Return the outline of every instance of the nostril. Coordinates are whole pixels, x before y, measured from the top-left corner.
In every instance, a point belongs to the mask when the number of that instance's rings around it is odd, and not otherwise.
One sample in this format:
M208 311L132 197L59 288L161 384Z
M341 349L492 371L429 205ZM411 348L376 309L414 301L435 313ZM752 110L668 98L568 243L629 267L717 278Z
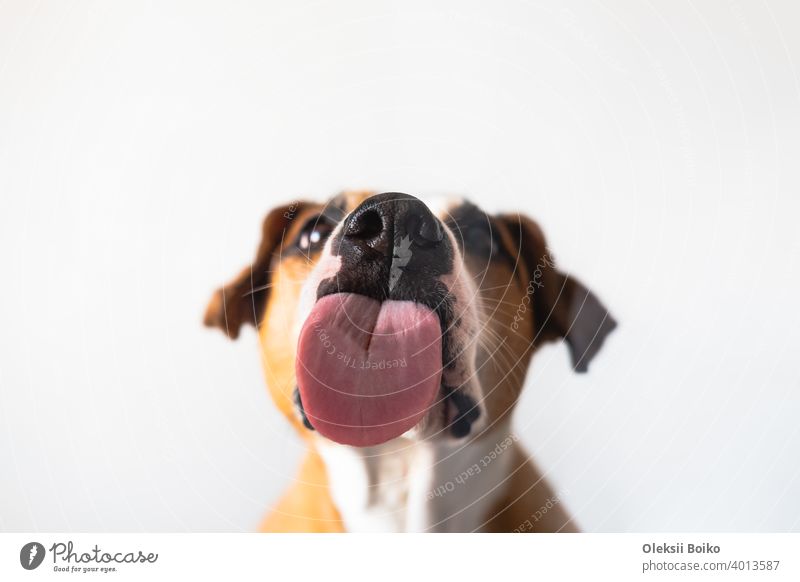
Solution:
M435 244L441 242L444 236L441 224L436 218L431 215L411 215L407 222L406 227L415 242L423 244Z
M437 243L442 241L443 237L443 233L440 221L433 217L426 217L422 222L420 226L419 233L421 237L428 241Z
M349 222L345 234L348 236L366 239L376 238L382 232L384 228L382 219L376 210L368 210L356 216Z

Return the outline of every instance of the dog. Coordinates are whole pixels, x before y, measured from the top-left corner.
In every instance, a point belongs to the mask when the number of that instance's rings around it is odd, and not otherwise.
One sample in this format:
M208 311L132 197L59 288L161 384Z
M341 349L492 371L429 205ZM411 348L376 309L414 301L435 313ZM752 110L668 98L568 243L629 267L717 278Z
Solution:
M572 276L558 270L538 224L519 214L489 215L470 202L459 198L424 201L408 194L353 191L338 194L324 204L301 200L272 210L263 222L261 240L252 263L212 295L204 321L235 340L246 323L257 329L268 388L274 402L309 446L296 479L261 524L261 531L286 532L509 532L514 531L575 532L579 526L512 432L511 419L533 353L545 343L564 339L575 371L584 373L617 323L596 296Z

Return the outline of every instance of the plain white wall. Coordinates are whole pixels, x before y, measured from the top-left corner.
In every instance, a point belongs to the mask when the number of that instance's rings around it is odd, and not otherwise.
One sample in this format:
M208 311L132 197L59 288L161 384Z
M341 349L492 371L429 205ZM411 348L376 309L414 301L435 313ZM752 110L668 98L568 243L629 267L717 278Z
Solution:
M550 346L537 355L517 417L517 430L586 530L800 530L800 316L800 238L797 233L800 140L799 7L796 2L446 2L118 3L5 1L0 8L0 416L0 530L251 530L292 477L301 445L267 398L252 330L233 343L199 325L210 292L252 259L262 217L273 205L305 196L322 199L345 187L466 195L490 210L520 210L539 220L559 261L598 292L622 323L585 377L571 374L564 346Z

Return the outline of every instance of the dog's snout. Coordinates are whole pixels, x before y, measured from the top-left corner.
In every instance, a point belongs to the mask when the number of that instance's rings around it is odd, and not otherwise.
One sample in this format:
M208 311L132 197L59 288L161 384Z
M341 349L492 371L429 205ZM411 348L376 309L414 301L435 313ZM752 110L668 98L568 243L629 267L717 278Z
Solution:
M411 195L392 192L375 195L366 199L345 218L340 229L334 236L329 247L331 255L339 257L337 273L320 281L317 291L317 300L331 293L357 293L382 301L387 299L415 301L428 306L445 318L447 289L440 279L442 275L452 272L454 267L454 246L443 223L435 216L424 202Z
M359 246L364 245L378 252L383 256L391 256L397 246L412 243L420 247L430 248L441 243L444 237L442 224L431 212L425 204L413 196L399 193L386 193L369 198L351 213L346 222L344 229L344 243Z

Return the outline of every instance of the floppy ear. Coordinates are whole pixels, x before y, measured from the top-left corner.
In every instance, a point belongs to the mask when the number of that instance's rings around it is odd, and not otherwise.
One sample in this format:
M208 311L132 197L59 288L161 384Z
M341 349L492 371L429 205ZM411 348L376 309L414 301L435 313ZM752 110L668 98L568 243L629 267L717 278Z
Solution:
M606 308L592 292L576 279L556 269L553 258L546 244L542 230L533 220L520 215L502 215L498 218L506 225L516 248L510 249L512 256L517 258L517 272L527 285L526 292L531 296L536 337L534 341L546 342L562 338L566 340L570 351L572 364L576 372L587 372L589 364L600 349L607 335L618 325Z
M237 339L241 326L246 323L258 327L258 318L262 315L268 293L271 271L271 264L274 253L282 244L287 230L295 216L299 215L306 203L297 202L271 210L263 222L261 240L254 261L235 278L214 293L207 307L204 319L205 326L219 328L232 339Z

